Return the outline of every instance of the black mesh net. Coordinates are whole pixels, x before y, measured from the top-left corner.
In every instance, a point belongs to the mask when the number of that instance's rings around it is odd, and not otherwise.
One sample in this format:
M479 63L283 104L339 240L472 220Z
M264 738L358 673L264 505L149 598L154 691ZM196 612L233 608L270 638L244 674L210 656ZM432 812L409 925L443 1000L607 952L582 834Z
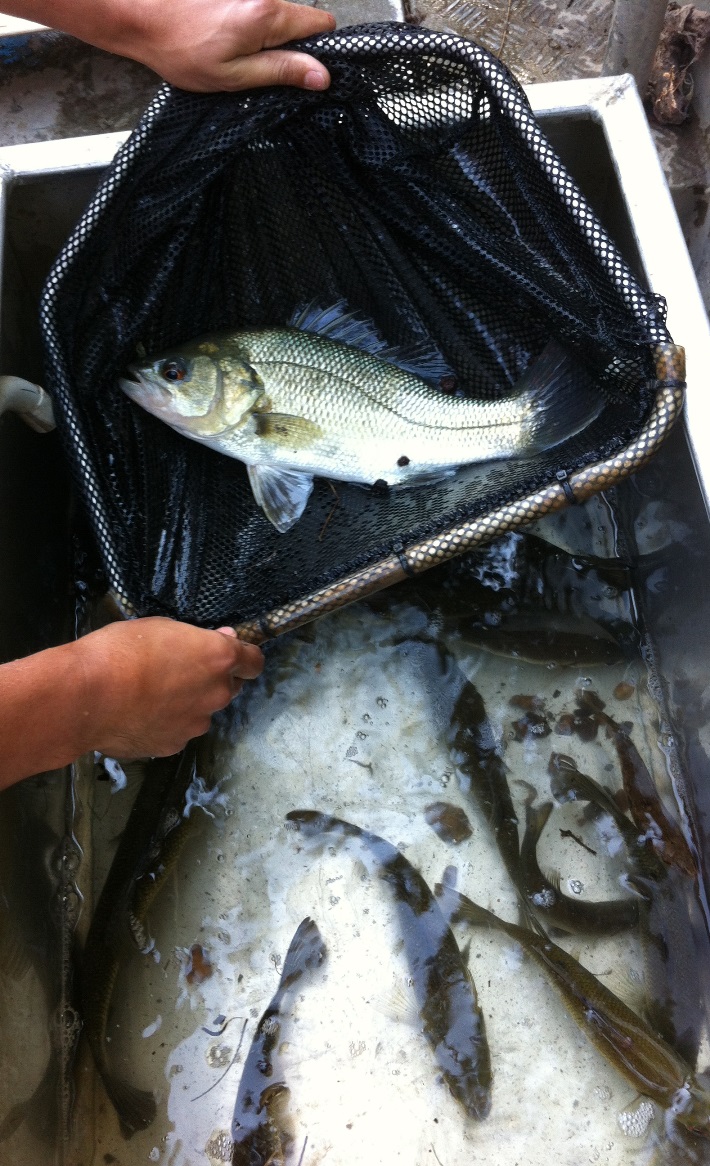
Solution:
M394 23L355 27L302 42L331 70L332 86L325 94L276 88L233 94L197 95L163 87L113 166L49 276L41 311L48 361L47 384L110 583L139 614L167 614L205 625L253 617L391 554L392 548L442 531L548 484L561 468L570 471L609 455L639 433L652 400L653 346L669 341L662 305L639 285L541 133L522 90L500 62L468 40ZM596 377L607 404L584 432L537 458L466 467L445 483L385 492L337 482L338 505L328 480L318 479L304 515L287 534L279 534L255 506L243 464L187 439L128 400L116 383L141 342L149 353L216 329L283 324L304 304L331 305L342 299L395 346L433 340L455 372L460 391L488 399L504 395L552 336L564 342Z

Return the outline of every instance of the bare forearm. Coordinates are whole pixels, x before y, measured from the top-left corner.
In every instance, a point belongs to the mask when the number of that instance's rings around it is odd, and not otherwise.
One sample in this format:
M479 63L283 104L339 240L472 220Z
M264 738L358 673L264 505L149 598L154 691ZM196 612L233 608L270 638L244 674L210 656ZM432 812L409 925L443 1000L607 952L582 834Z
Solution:
M67 644L0 666L0 789L28 775L63 766L90 748L95 718L88 704L80 651L78 644Z
M240 688L242 680L258 677L264 662L259 648L238 641L231 630L209 631L160 617L114 623L71 643L0 666L0 789L29 775L67 764L82 753L97 750L114 757L165 756L179 751L190 738L208 730L212 713L226 706Z
M2 0L2 8L7 14L34 21L71 34L101 48L109 41L119 41L130 36L135 26L135 19L124 0ZM142 5L138 0L133 6L133 12Z

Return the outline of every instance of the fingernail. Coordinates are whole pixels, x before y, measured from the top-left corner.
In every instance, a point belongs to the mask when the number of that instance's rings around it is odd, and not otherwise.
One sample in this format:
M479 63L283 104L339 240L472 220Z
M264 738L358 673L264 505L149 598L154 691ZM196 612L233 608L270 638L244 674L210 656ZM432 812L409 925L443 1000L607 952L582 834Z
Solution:
M305 76L304 83L305 88L313 90L323 90L328 87L329 81L327 75L319 71L313 70L309 70Z
M236 632L233 627L229 626L224 626L217 629L216 630L221 633L229 636L236 639Z

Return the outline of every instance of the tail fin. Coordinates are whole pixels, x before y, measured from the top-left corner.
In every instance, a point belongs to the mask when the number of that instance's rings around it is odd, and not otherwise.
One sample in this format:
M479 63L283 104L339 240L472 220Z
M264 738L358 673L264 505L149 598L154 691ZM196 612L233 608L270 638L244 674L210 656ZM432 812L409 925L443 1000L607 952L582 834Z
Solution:
M57 1136L64 1141L68 1134L68 1129L59 1129L60 1111L60 1076L59 1061L56 1054L52 1051L43 1077L32 1095L26 1100L13 1106L0 1124L0 1143L10 1138L22 1122L26 1122L33 1135L40 1137L44 1142L52 1143Z
M516 393L529 397L530 411L525 424L526 448L533 453L540 452L558 445L582 430L598 416L604 405L604 399L589 373L554 341L550 341L540 356L523 375L516 385Z
M115 1077L103 1076L103 1083L107 1094L116 1112L123 1137L127 1140L137 1132L145 1129L154 1121L157 1111L156 1103L152 1092L141 1090Z
M499 922L497 917L458 892L452 884L446 881L448 869L444 876L444 882L435 884L434 893L441 911L449 924L464 922L470 926L496 926Z
M280 998L303 974L306 970L317 968L325 959L327 950L317 925L310 917L306 917L299 926L292 939L285 957L276 1000Z
M547 802L535 807L530 804L526 804L526 836L531 849L535 849L543 831L548 821L553 809L553 803Z

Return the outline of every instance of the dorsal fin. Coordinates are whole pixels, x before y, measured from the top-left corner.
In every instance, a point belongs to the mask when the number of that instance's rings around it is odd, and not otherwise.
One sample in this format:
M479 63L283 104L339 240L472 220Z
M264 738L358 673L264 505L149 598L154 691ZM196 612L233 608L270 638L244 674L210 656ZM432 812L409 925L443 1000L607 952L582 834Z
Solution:
M378 333L373 322L364 318L349 310L345 300L340 300L326 309L313 302L295 311L289 322L290 326L356 347L421 378L435 383L455 375L434 345L423 341L407 348L390 346Z

